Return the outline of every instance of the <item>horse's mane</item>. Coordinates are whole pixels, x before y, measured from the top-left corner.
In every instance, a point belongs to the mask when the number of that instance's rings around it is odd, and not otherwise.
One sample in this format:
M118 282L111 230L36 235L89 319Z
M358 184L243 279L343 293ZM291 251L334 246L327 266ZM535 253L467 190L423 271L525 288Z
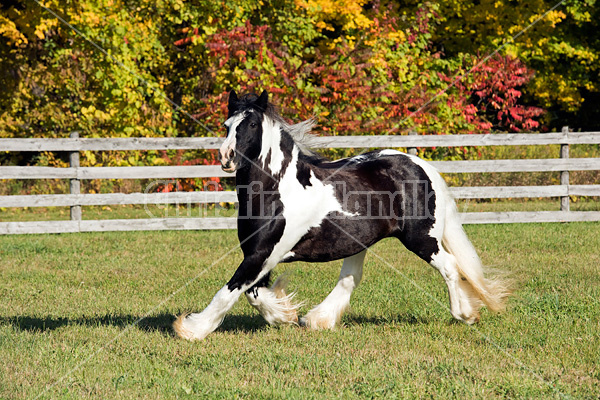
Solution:
M295 124L291 124L288 122L279 114L278 109L275 105L268 103L266 110L259 110L267 117L276 122L280 125L282 130L289 134L304 155L321 158L311 148L314 144L314 140L315 136L311 133L313 128L316 124L315 118L311 118ZM259 96L253 94L247 94L238 99L238 107L242 109L245 108L255 108L257 107L253 104Z
M315 137L311 132L316 123L315 119L311 118L295 124L290 124L277 112L277 108L273 104L268 104L267 109L264 114L281 125L281 129L290 135L303 154L310 156L318 156L311 148L314 143L313 137Z

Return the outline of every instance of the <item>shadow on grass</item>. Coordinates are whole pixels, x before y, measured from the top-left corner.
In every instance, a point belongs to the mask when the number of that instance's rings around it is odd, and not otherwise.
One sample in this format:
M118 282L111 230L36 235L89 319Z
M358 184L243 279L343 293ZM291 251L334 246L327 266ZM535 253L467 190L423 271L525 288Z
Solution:
M23 331L41 332L52 331L65 326L88 326L92 327L107 326L112 326L124 329L134 324L139 329L149 332L159 332L166 336L175 336L172 325L176 317L171 314L163 313L144 318L134 315L118 315L110 314L103 316L68 318L47 316L43 317L22 316L0 317L0 325L11 325ZM366 316L350 314L344 317L344 322L347 326L358 325L380 325L401 324L418 325L431 323L428 319L410 314L401 314L393 316ZM264 329L268 324L259 314L254 315L227 315L217 331L234 333L239 332L253 333Z
M131 325L136 325L139 329L150 332L159 332L167 336L175 336L172 325L176 317L173 315L164 313L140 319L140 316L130 315L110 315L91 317L65 318L48 316L44 317L19 316L9 317L0 317L0 325L11 325L21 330L26 331L40 332L51 331L66 326L80 325L93 327L102 326L113 326L121 328L125 328ZM238 331L247 332L254 332L264 328L267 324L261 316L237 315L228 315L217 330L228 332Z
M124 328L133 324L146 331L159 331L168 334L175 317L169 314L161 314L147 317L142 319L138 316L132 315L110 315L103 316L71 318L53 317L49 316L43 317L19 316L11 317L0 317L0 324L10 324L21 330L42 332L55 330L64 326L76 325L91 326L112 326Z
M393 324L410 325L415 325L428 324L431 322L429 319L411 314L402 314L387 316L366 316L351 314L344 316L345 323L349 325L378 325L376 326Z
M268 326L267 322L259 315L227 315L221 325L217 330L227 332L255 332L263 329Z

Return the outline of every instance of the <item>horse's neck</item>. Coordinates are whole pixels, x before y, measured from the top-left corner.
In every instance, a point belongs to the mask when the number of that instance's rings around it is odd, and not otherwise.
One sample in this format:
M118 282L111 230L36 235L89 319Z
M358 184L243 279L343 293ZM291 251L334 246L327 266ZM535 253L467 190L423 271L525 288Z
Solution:
M291 159L295 144L293 140L289 134L282 130L280 124L271 120L265 120L263 123L263 133L260 153L255 167L260 167L262 171L267 173L274 177L281 175L287 167Z

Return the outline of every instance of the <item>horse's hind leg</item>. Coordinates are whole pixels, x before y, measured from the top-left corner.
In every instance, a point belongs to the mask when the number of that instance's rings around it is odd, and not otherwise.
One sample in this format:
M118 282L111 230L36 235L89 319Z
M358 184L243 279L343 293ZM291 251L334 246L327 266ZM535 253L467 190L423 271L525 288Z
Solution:
M297 309L302 305L291 302L296 293L286 294L285 289L287 282L285 275L281 275L269 289L270 272L250 289L246 291L246 296L249 303L258 310L268 323L273 325L282 324L298 324Z
M419 240L401 240L406 247L434 267L442 276L447 286L448 291L451 315L458 320L471 324L477 322L479 318L478 306L474 302L476 301L466 287L459 272L456 257L450 253L446 251L442 245L441 240L427 235ZM425 243L429 244L426 246L422 245Z
M430 264L439 271L447 284L450 304L450 310L453 317L468 324L473 324L479 320L479 307L474 307L472 303L475 299L465 283L458 270L456 257L448 252L439 244L440 250L435 254L431 258Z
M365 250L355 255L344 259L338 282L336 286L323 302L308 312L306 316L299 323L312 329L333 329L339 322L350 301L351 294L355 287L357 287L362 277L362 269L366 251Z

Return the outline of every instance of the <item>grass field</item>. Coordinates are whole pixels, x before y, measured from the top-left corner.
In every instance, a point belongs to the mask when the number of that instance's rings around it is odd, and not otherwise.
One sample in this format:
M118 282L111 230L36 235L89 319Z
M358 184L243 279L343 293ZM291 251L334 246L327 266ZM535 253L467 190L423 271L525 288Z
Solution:
M487 266L510 272L518 285L507 312L498 316L484 312L480 323L474 327L453 322L448 310L446 288L439 274L392 239L379 242L367 257L363 282L354 293L351 307L340 328L333 331L309 331L296 327L269 327L242 298L218 330L202 342L192 343L174 338L170 326L177 313L202 309L231 275L241 260L235 231L191 232L143 232L10 236L0 236L0 399L41 398L45 399L112 398L124 399L217 398L594 398L600 397L600 224L593 223L467 226L467 230ZM341 261L324 264L297 263L278 266L277 272L290 271L290 286L306 304L302 312L322 300L335 284Z

